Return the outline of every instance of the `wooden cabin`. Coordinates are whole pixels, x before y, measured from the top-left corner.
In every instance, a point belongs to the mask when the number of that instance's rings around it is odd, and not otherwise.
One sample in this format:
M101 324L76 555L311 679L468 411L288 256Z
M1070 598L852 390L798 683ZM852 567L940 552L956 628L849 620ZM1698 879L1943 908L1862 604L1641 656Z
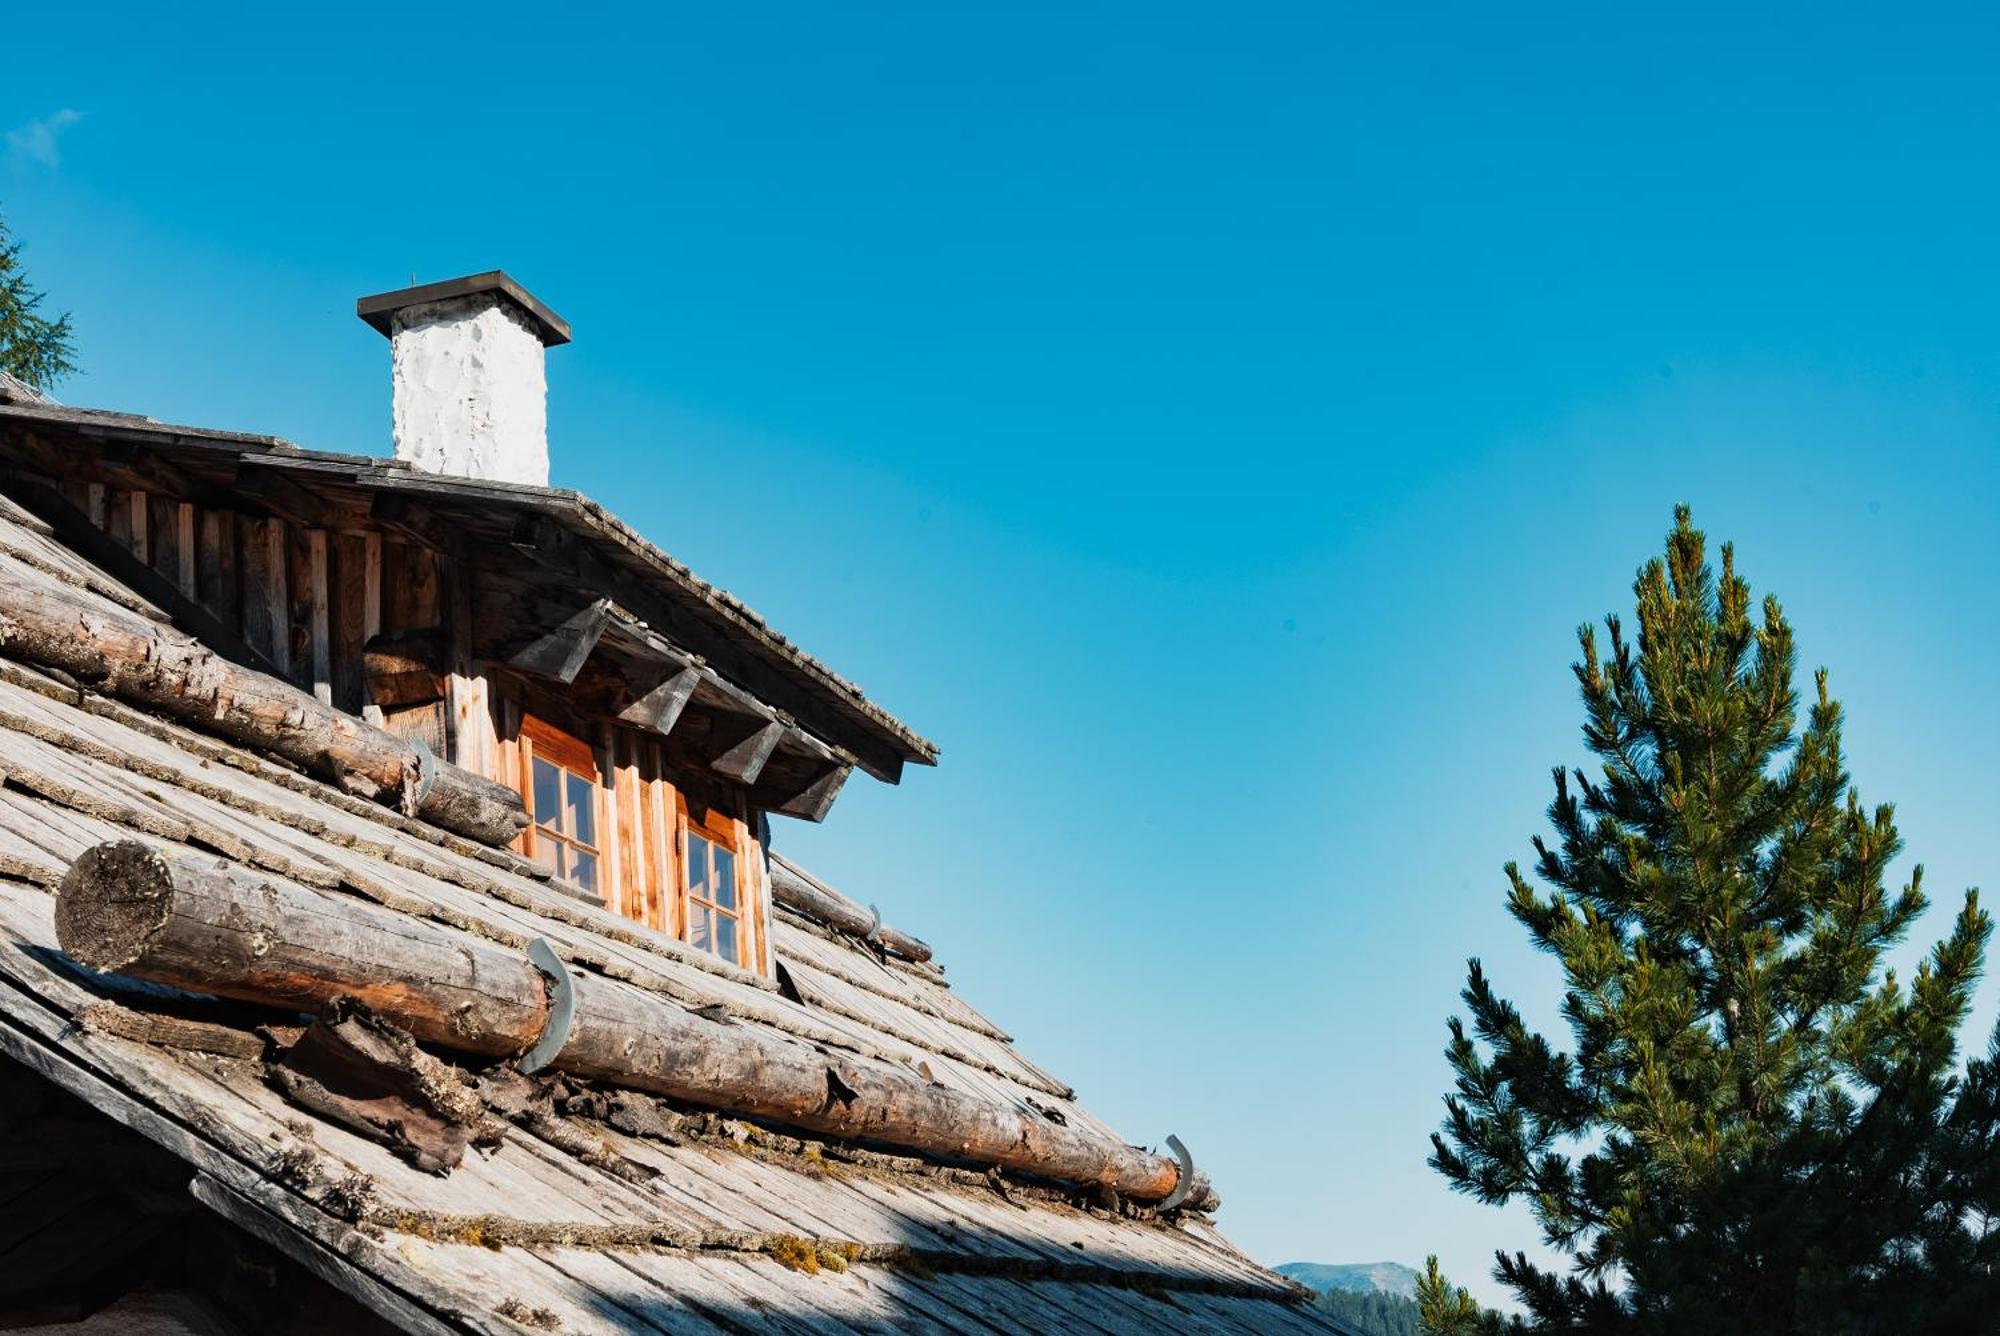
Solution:
M66 406L0 376L0 1330L315 1333L371 1332L1328 1331L1301 1290L1233 1249L1211 1220L1219 1198L1184 1145L1137 1146L1107 1127L950 986L930 947L772 850L781 819L822 821L854 771L891 784L938 749L793 643L582 495L548 486L543 355L571 332L544 304L498 272L362 299L357 314L391 341L393 457L310 452L281 440Z
M18 497L80 551L169 610L176 623L234 661L289 681L325 703L421 744L433 755L519 792L531 820L514 844L565 889L762 975L771 971L763 852L772 816L821 821L855 768L894 784L906 763L935 764L937 748L592 502L546 485L545 449L536 474L459 440L452 464L486 468L497 476L447 476L416 467L427 448L406 383L424 378L404 363L457 355L401 346L471 322L489 321L532 353L569 339L568 325L501 273L363 299L360 314L398 343L398 459L307 454L275 439L60 413L17 422L0 443ZM461 397L483 392L453 378Z

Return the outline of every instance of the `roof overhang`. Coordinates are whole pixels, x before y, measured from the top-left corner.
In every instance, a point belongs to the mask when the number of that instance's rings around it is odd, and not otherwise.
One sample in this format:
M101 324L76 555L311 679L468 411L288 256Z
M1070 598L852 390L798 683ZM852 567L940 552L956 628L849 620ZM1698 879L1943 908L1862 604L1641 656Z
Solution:
M620 625L643 633L660 663L675 654L700 663L717 691L733 691L775 719L815 737L883 782L898 782L903 764L936 764L938 747L865 697L864 692L777 632L742 601L708 583L588 497L572 490L429 474L389 458L304 450L280 438L167 424L139 416L42 404L0 402L0 425L15 424L49 441L92 441L163 488L216 502L247 497L295 523L331 528L358 521L400 526L423 542L444 534L456 559L476 561L486 554L517 554L540 580L609 599L621 610Z

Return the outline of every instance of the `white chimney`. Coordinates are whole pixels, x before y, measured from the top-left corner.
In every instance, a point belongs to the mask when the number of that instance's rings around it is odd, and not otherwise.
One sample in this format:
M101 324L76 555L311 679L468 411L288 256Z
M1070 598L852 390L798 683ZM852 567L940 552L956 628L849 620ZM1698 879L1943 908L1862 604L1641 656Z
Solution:
M358 316L391 339L394 456L432 473L546 486L548 477L544 349L570 341L570 326L502 271L491 272L364 297L357 302Z

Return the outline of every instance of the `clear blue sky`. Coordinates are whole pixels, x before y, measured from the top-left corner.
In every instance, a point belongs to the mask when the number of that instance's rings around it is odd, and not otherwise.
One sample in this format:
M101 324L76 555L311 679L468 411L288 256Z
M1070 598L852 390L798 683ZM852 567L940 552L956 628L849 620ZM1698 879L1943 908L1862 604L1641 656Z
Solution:
M1865 798L1892 799L1943 907L1996 868L2000 259L1991 20L1896 5L1869 22L1820 6L1746 12L1294 7L764 6L441 10L271 6L217 20L182 7L16 6L5 23L0 196L37 279L74 313L84 364L66 399L362 452L387 450L388 353L352 308L358 294L503 265L575 324L577 342L550 355L554 479L599 497L942 742L944 764L893 789L857 780L822 830L784 823L779 845L937 944L958 985L1133 1139L1180 1133L1225 1192L1225 1228L1263 1260L1444 1260L1485 1294L1490 1250L1533 1243L1525 1220L1455 1199L1422 1164L1446 1084L1443 1020L1475 952L1538 1019L1552 1020L1556 978L1502 913L1500 868L1542 825L1550 764L1582 760L1570 664L1576 623L1628 604L1630 578L1684 499L1794 615L1806 662L1830 665Z

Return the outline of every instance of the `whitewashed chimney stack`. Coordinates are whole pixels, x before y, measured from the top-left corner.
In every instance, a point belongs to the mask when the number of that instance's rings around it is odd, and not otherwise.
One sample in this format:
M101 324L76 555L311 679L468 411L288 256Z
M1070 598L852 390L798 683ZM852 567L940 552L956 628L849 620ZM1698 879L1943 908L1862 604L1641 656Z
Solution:
M357 302L357 315L391 340L394 454L414 467L438 474L538 485L548 484L545 349L570 341L569 325L502 271L491 272L364 297Z

